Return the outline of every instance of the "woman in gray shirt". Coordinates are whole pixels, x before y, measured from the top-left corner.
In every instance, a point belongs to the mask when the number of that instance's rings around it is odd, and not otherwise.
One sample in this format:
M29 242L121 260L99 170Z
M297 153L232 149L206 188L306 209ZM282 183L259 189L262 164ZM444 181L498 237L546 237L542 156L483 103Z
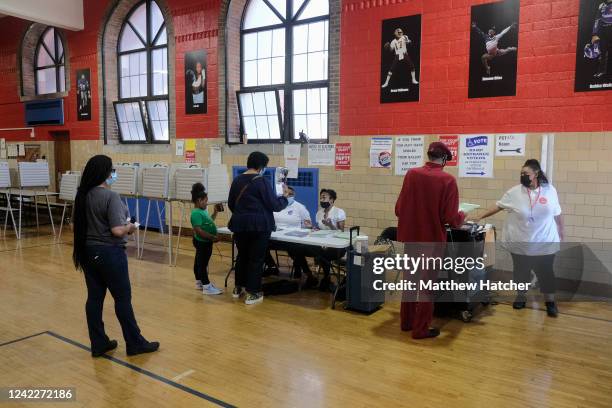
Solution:
M159 342L148 342L141 334L135 318L131 302L131 287L129 278L127 257L125 251L126 237L138 228L128 220L128 211L118 194L110 190L110 186L116 179L111 158L103 155L98 155L91 158L85 166L75 201L74 226L74 243L73 260L76 268L84 271L88 294L86 305L86 313L92 356L98 357L118 346L116 340L110 340L105 332L102 317L104 299L108 288L115 301L115 312L121 326L126 345L127 355L133 355L157 351Z

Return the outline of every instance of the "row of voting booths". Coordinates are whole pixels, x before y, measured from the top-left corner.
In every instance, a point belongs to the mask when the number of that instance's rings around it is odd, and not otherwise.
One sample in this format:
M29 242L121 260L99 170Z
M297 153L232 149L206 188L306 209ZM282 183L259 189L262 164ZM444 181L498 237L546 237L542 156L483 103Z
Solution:
M129 210L129 216L134 218L143 228L142 236L139 228L134 239L136 240L138 257L143 257L147 234L153 220L157 221L156 225L163 239L167 239L167 247L170 265L175 265L180 245L180 239L176 240L175 249L172 245L173 228L175 224L173 207L175 203L179 206L178 233L179 238L185 220L186 210L191 204L191 191L193 184L199 182L203 184L207 192L210 204L227 202L230 183L226 165L221 164L204 167L196 163L178 163L169 165L161 163L149 164L127 163L121 163L115 166L118 180L110 187L123 197ZM164 231L164 220L168 220L168 228Z
M180 245L180 239L176 240L175 249L172 245L174 219L173 204L179 205L178 230L179 238L191 203L191 190L194 183L200 182L205 186L210 204L226 203L229 192L230 181L226 165L220 164L203 167L199 164L177 163L169 165L162 163L121 163L116 165L117 180L110 188L121 195L129 209L129 216L143 227L142 235L139 228L133 238L136 242L138 257L142 259L147 232L151 228L159 229L163 240L167 240L167 247L170 265L175 265ZM4 235L9 224L13 227L17 239L21 238L23 203L28 200L34 204L37 228L39 224L38 215L38 201L44 199L53 233L60 239L68 209L72 218L74 202L80 181L80 172L69 172L62 174L58 193L49 191L50 175L48 161L37 162L18 162L16 168L10 168L9 162L0 162L0 197L4 198L5 206L0 208L4 213ZM52 208L61 208L62 215L58 234L53 219ZM54 203L50 202L51 197L59 198L59 202Z

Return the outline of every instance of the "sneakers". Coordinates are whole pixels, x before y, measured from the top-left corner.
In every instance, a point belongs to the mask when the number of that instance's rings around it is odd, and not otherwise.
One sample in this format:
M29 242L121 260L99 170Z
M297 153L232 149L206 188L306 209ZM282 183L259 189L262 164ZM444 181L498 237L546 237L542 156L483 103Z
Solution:
M235 299L237 299L243 296L244 294L245 293L243 288L238 286L235 286L232 292L232 297Z
M195 282L195 286L196 290L198 290L202 291L203 289L203 285L201 281L202 280L196 280Z
M247 293L246 299L245 300L245 304L247 305L251 305L264 302L263 301L263 294L257 294Z
M211 283L202 286L202 290L203 294L208 295L218 295L223 293L223 290L222 290L218 288L211 282Z
M128 356L132 356L140 354L149 353L157 351L159 347L159 342L146 342L144 343L132 348L127 348L127 354Z
M107 352L113 350L117 347L118 344L116 340L109 340L109 341L104 349L96 351L92 351L92 357L100 357L106 353Z
M547 314L550 317L554 317L555 319L558 315L558 310L556 305L554 301L550 301L552 302L545 302Z

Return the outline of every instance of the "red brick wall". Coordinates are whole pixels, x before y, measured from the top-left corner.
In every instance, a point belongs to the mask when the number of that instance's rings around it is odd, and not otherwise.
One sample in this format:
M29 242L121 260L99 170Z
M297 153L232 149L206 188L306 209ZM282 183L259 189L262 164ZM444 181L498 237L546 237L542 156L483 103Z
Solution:
M581 93L573 92L579 0L521 0L517 92L515 97L468 99L468 72L471 5L492 2L473 0L344 0L341 20L340 135L363 135L413 133L530 132L567 131L603 131L612 129L612 117L608 108L612 103L612 91ZM381 20L412 14L422 14L421 101L416 103L380 104L379 95Z
M176 95L176 137L181 138L210 138L218 136L218 86L217 71L218 1L210 0L167 0L171 10L176 38L176 53L175 70L177 90ZM101 138L99 127L99 115L98 38L106 11L111 1L101 0L84 0L85 30L77 32L64 31L69 54L71 79L75 77L77 69L87 68L91 69L92 87L92 120L77 122L76 107L76 94L73 85L64 101L65 111L65 125L60 127L36 127L36 140L53 140L49 132L57 130L68 130L72 140L96 140ZM19 96L18 56L21 38L29 23L9 16L1 20L0 31L0 128L24 126L24 108ZM208 53L208 113L203 115L184 115L184 51L206 49ZM0 136L12 140L29 140L29 131L17 131L13 132L3 132Z

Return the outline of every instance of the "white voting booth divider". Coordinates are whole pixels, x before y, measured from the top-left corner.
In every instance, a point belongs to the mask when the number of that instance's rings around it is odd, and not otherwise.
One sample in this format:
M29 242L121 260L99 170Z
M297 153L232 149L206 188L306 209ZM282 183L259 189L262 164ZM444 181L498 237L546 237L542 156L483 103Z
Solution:
M142 197L149 199L169 201L169 167L164 164L156 164L152 165L144 165L141 169ZM150 213L151 201L149 200L147 205L142 242L140 246L140 251L139 258L142 258L144 251L144 245L148 228L149 218ZM160 232L164 240L163 221L161 215L161 211L159 205L159 201L156 201L156 206ZM171 259L171 240L172 234L170 229L168 236L168 244L169 256ZM171 203L169 205L171 212Z
M70 219L72 224L74 213L74 203L80 182L81 172L68 172L63 174L62 173L60 184L59 199L63 201L63 207L60 226L58 234L58 239L61 239L67 205L71 207L71 215Z
M10 216L15 234L19 237L11 205L11 194L10 196L11 180L9 166L8 162L0 162L0 194L4 195L6 200L6 207L0 208L5 211L3 235L6 235L6 230L9 216Z
M23 199L27 197L34 200L37 229L39 228L38 205L38 196L44 196L46 201L50 221L54 235L56 234L49 200L49 196L58 195L55 193L51 193L47 190L50 184L49 166L47 161L39 161L35 162L18 162L19 186L19 207L18 238L21 238L22 215Z
M111 185L111 189L125 198L125 204L128 209L128 216L131 216L128 204L128 198L135 198L135 217L137 222L140 222L139 199L139 192L140 166L127 163L120 163L115 165L115 170L117 177L116 182ZM140 230L137 228L136 233L135 240L137 247L137 254L140 254Z

